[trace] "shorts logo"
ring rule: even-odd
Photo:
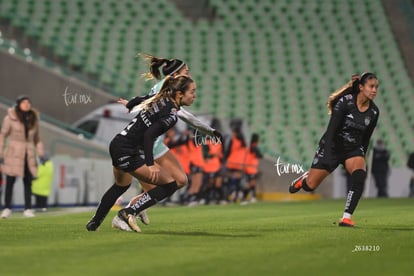
[[[117,166],[122,169],[128,167],[130,164],[129,160],[128,162],[120,164],[120,165]]]
[[[131,156],[125,156],[118,158],[118,161],[121,162],[130,157]]]

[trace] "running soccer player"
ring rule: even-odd
[[[345,168],[351,176],[352,180],[352,186],[348,193],[344,212],[341,220],[338,226],[355,226],[352,217],[363,191],[366,174],[365,156],[367,152],[370,139],[379,117],[379,110],[373,101],[377,94],[379,82],[375,74],[371,73],[365,73],[360,76],[339,89],[330,96],[327,104],[331,117],[326,131],[319,143],[319,147],[314,157],[310,170],[292,182],[289,188],[289,193],[295,193],[302,189],[308,192],[315,190],[328,175],[336,169],[339,164],[343,164]]]
[[[152,189],[144,194],[138,202],[131,207],[135,208],[138,203],[147,208],[166,198],[174,193],[178,189],[185,186],[186,182],[182,183],[176,181],[172,175],[165,169],[154,162],[153,147],[156,138],[163,134],[175,125],[177,121],[177,111],[184,105],[188,106],[192,104],[196,96],[196,85],[192,79],[183,75],[172,77],[167,77],[159,93],[139,104],[140,110],[134,119],[130,122],[126,128],[114,137],[110,144],[109,149],[112,160],[115,182],[104,194],[93,218],[87,223],[86,227],[88,231],[95,231],[102,222],[118,197],[124,193],[131,185],[132,177],[136,178],[140,181],[148,182],[157,185],[156,188]],[[128,223],[134,231],[140,232],[140,230],[135,221],[135,216],[125,214],[122,219]]]
[[[129,101],[122,99],[118,101],[127,107],[130,112],[135,112],[141,102],[157,94],[162,86],[166,78],[170,76],[184,75],[191,78],[188,65],[179,59],[172,59],[158,58],[151,55],[143,55],[144,59],[148,60],[149,64],[149,72],[144,74],[144,76],[147,80],[156,79],[160,81],[152,87],[150,93],[144,96],[137,96]],[[153,153],[156,163],[168,171],[179,184],[185,186],[188,181],[185,171],[175,156],[163,142],[163,140],[160,136],[155,142],[154,145]],[[177,116],[183,121],[206,134],[221,137],[219,132],[203,122],[191,113],[181,107],[177,114]],[[126,230],[125,225],[115,216],[112,222],[112,227]],[[155,186],[145,182],[139,181],[144,191],[147,192],[155,187]],[[141,221],[145,224],[149,224],[149,219],[145,211],[138,214]],[[136,202],[142,195],[142,194],[132,198],[128,206]],[[161,80],[161,75],[160,68],[165,78]]]

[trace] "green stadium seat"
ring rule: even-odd
[[[200,111],[209,110],[219,117],[247,117],[250,130],[262,133],[265,148],[275,150],[282,144],[281,152],[292,159],[308,159],[316,149],[314,144],[320,137],[329,119],[325,105],[328,95],[347,80],[352,73],[367,70],[375,71],[380,78],[382,92],[375,101],[383,109],[381,123],[385,133],[391,133],[393,125],[401,125],[407,135],[387,136],[390,143],[398,144],[399,138],[402,146],[395,146],[395,165],[399,165],[410,141],[407,134],[413,123],[414,111],[409,103],[414,101],[412,94],[413,88],[380,1],[358,0],[313,2],[284,0],[238,1],[210,0],[209,5],[215,8],[219,19],[212,22],[202,19],[193,23],[183,16],[173,3],[165,0],[85,1],[46,0],[4,1],[0,2],[0,18],[17,28],[46,48],[51,50],[69,66],[80,68],[85,74],[98,77],[101,82],[119,93],[148,89],[152,83],[139,80],[138,75],[147,70],[146,66],[132,58],[136,53],[143,52],[170,57],[179,57],[187,62],[201,89],[198,101],[194,109]],[[305,127],[308,134],[306,141],[295,140],[294,136],[284,134]],[[279,125],[298,126],[294,129],[287,128],[282,132],[268,130]],[[354,40],[361,40],[361,47],[353,47]],[[370,47],[370,41],[376,41],[378,47]],[[401,106],[399,111],[394,106]]]

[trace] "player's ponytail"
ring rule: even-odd
[[[169,76],[179,72],[180,69],[184,67],[185,63],[181,60],[177,59],[172,59],[158,58],[148,54],[139,54],[144,57],[143,58],[149,62],[149,72],[143,74],[142,76],[147,80],[155,79],[160,80],[163,74],[165,76]],[[161,72],[162,70],[162,74],[161,76],[160,67],[162,67]]]
[[[341,97],[348,94],[351,94],[353,90],[353,88],[355,81],[350,81],[338,89],[329,96],[327,104],[328,112],[329,115],[332,114],[332,109],[335,105],[339,99]]]
[[[149,72],[143,74],[142,76],[147,80],[155,79],[160,80],[161,78],[161,74],[159,69],[164,63],[168,62],[168,60],[164,58],[158,58],[148,54],[140,54],[144,59],[148,61],[149,65]]]
[[[167,76],[159,92],[152,97],[146,100],[139,105],[138,108],[146,110],[154,103],[158,101],[162,98],[167,98],[174,102],[178,91],[183,92],[187,90],[189,85],[194,81],[187,76],[183,75],[179,75],[174,77],[172,76]]]

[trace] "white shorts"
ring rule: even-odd
[[[169,150],[169,149],[163,142],[163,136],[159,136],[154,143],[153,149],[153,153],[154,159],[155,160],[161,157],[166,154]]]

